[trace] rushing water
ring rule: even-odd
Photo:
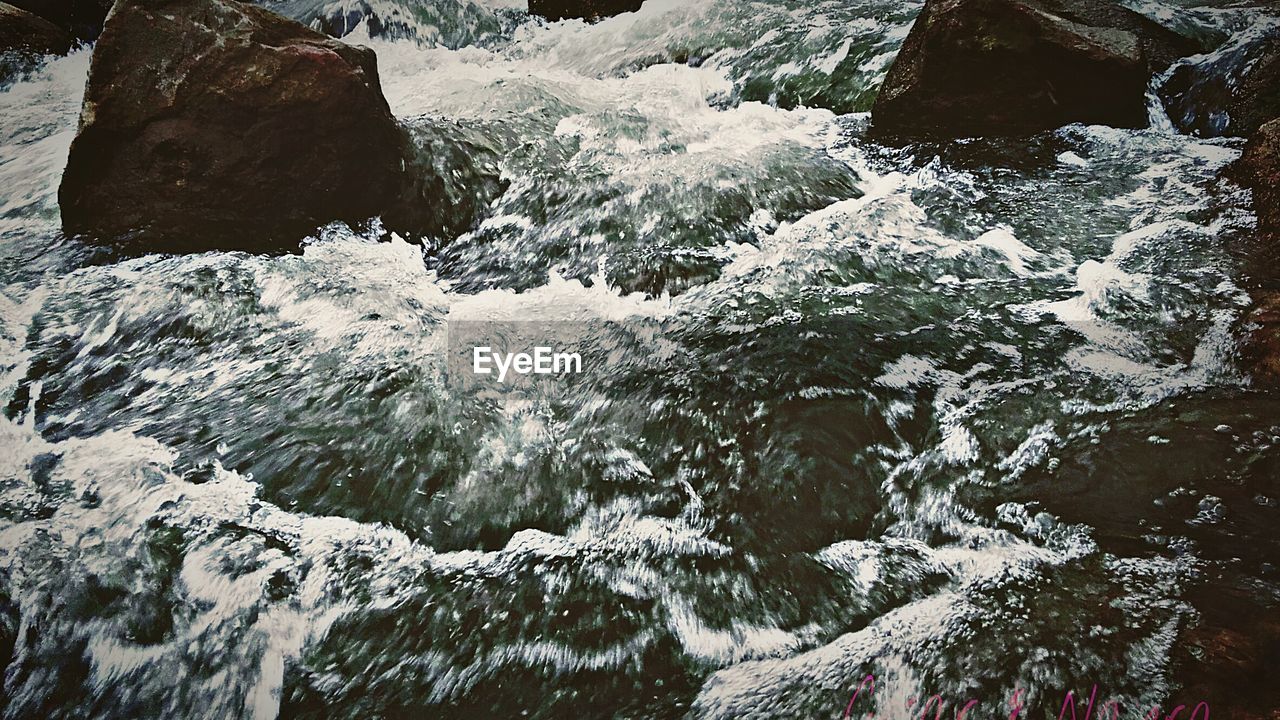
[[[1175,135],[1165,122],[1143,132],[1076,125],[1028,139],[885,148],[866,140],[869,103],[919,5],[879,0],[813,3],[658,0],[600,24],[530,22],[510,2],[406,4],[391,24],[386,0],[335,11],[378,54],[383,86],[395,113],[413,127],[466,140],[470,159],[501,174],[472,200],[486,215],[470,232],[417,247],[373,228],[325,227],[296,255],[118,256],[62,237],[55,193],[79,111],[90,51],[52,60],[0,92],[0,284],[0,635],[6,717],[840,717],[865,674],[878,683],[850,712],[905,718],[910,698],[939,693],[953,709],[976,698],[975,717],[1008,717],[1008,699],[1022,697],[1024,717],[1056,717],[1065,691],[1098,692],[1130,709],[1219,698],[1231,681],[1215,681],[1211,638],[1248,636],[1280,601],[1275,524],[1280,520],[1280,402],[1252,386],[1235,357],[1248,292],[1238,281],[1252,221],[1247,194],[1218,176],[1242,142]],[[465,398],[444,378],[451,323],[568,321],[619,353],[610,367],[521,398]],[[1223,37],[1271,21],[1259,9],[1144,3],[1143,12]],[[375,38],[359,7],[384,13]],[[318,3],[275,3],[299,16]],[[1245,717],[1217,704],[1214,717]]]

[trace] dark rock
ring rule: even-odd
[[[1246,335],[1242,354],[1244,362],[1254,379],[1264,386],[1273,387],[1280,384],[1280,291],[1264,288],[1253,291],[1254,303],[1247,317],[1248,334]]]
[[[381,93],[373,51],[341,43],[263,9],[231,0],[121,0],[109,19],[94,53],[79,133],[72,146],[59,197],[66,231],[116,239],[126,234],[150,250],[199,250],[211,248],[289,249],[316,226],[335,220],[360,221],[380,213],[405,185],[406,140]]]
[[[1265,235],[1280,236],[1280,116],[1259,127],[1249,141],[1240,160],[1231,169],[1231,173],[1238,182],[1252,189],[1255,211],[1258,217],[1258,227]]]
[[[1261,126],[1246,145],[1242,157],[1228,169],[1228,176],[1252,190],[1254,209],[1258,219],[1258,237],[1249,249],[1254,268],[1250,273],[1262,286],[1253,290],[1254,304],[1247,317],[1249,330],[1243,349],[1243,359],[1256,379],[1268,385],[1280,385],[1280,269],[1280,192],[1280,117]]]
[[[1172,122],[1180,131],[1207,137],[1230,135],[1249,137],[1268,120],[1280,116],[1280,27],[1260,27],[1254,31],[1245,33],[1213,53],[1188,61],[1176,67],[1158,92]]]
[[[1270,439],[1280,414],[1280,394],[1242,388],[1179,397],[1177,401],[1107,417],[1102,433],[1075,438],[1019,477],[988,487],[965,488],[959,495],[987,512],[1004,502],[1028,502],[1068,523],[1086,523],[1102,550],[1120,555],[1173,550],[1172,539],[1182,537],[1195,541],[1197,556],[1208,562],[1229,561],[1253,573],[1280,553],[1280,528],[1274,508],[1256,501],[1258,497],[1274,498],[1280,493],[1280,446]],[[1217,432],[1224,420],[1233,430],[1232,434]]]
[[[11,0],[10,4],[45,19],[69,33],[77,40],[86,41],[95,40],[101,33],[105,19],[112,5],[115,0]]]
[[[595,20],[637,10],[641,7],[643,0],[529,0],[529,13],[555,21],[566,19],[578,19]]]
[[[1150,75],[1183,53],[1196,51],[1195,43],[1129,10],[1101,1],[1072,3],[1037,0],[928,0],[889,72],[873,109],[873,133],[880,136],[932,136],[945,137],[1029,134],[1075,122],[1105,124],[1122,127],[1145,127],[1148,122],[1145,93]]]
[[[1229,565],[1222,569],[1212,568],[1184,592],[1184,599],[1196,609],[1196,618],[1182,632],[1171,653],[1171,674],[1183,697],[1204,701],[1213,711],[1233,720],[1275,720],[1280,717],[1280,685],[1270,680],[1280,653],[1280,618],[1268,593],[1257,589],[1265,583]],[[1252,538],[1239,538],[1242,545]]]
[[[1182,33],[1171,29],[1145,16],[1110,0],[1038,0],[1037,5],[1048,12],[1076,23],[1099,28],[1111,28],[1126,31],[1137,37],[1142,48],[1151,74],[1162,72],[1180,58],[1210,50],[1211,39]]]
[[[0,53],[18,52],[42,55],[51,54],[64,54],[70,49],[74,41],[72,37],[55,25],[22,9],[6,3],[0,3]]]

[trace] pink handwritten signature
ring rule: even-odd
[[[1113,699],[1098,703],[1098,686],[1094,684],[1086,702],[1083,696],[1077,697],[1074,691],[1068,690],[1065,694],[1058,716],[1059,720],[1121,720],[1122,710],[1120,703]],[[1153,707],[1140,716],[1141,720],[1210,720],[1210,708],[1208,702],[1200,702],[1191,707],[1179,704],[1166,713],[1160,706]],[[922,698],[909,698],[906,704],[907,716],[921,720],[943,720],[946,716],[946,703],[940,694]],[[849,700],[843,716],[844,720],[851,720],[856,717],[874,720],[876,714],[854,715],[859,697],[866,698],[875,693],[875,676],[867,674]],[[1024,717],[1023,711],[1031,712],[1025,705],[1024,690],[1019,687],[1007,701],[1008,720],[1018,720]],[[953,720],[978,720],[980,700],[969,699],[961,705],[955,705]],[[969,718],[971,710],[975,717]]]

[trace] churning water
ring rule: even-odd
[[[375,47],[391,109],[408,124],[458,141],[467,160],[497,167],[501,183],[449,190],[488,210],[470,232],[419,247],[371,228],[325,227],[297,255],[116,256],[62,237],[55,193],[79,113],[90,51],[52,60],[0,92],[0,634],[6,717],[840,718],[867,673],[877,684],[849,712],[903,718],[912,699],[941,694],[948,711],[976,699],[970,717],[1007,717],[1017,696],[1027,717],[1055,716],[1068,689],[1133,708],[1196,702],[1196,629],[1228,627],[1238,607],[1274,608],[1280,492],[1280,401],[1252,388],[1234,356],[1248,294],[1237,281],[1252,220],[1247,193],[1219,178],[1241,140],[1075,125],[1028,139],[884,148],[866,139],[867,109],[919,5],[886,0],[811,3],[649,0],[641,11],[594,24],[532,22],[507,2],[406,4],[376,38],[357,17],[349,39]],[[444,376],[450,323],[469,320],[660,326],[661,339],[633,332],[611,366],[529,396],[462,403]],[[1226,34],[1275,22],[1262,9],[1143,4],[1144,12]]]

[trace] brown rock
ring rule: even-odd
[[[1254,302],[1247,319],[1250,331],[1245,340],[1243,351],[1244,359],[1255,379],[1268,386],[1273,386],[1280,382],[1280,291],[1265,289],[1258,289],[1253,292]]]
[[[1131,10],[1111,0],[1037,0],[1039,6],[1046,11],[1073,22],[1093,27],[1118,29],[1131,33],[1138,39],[1147,61],[1149,73],[1154,74],[1164,70],[1181,58],[1210,50],[1204,38],[1193,38],[1170,29],[1141,14]]]
[[[1229,170],[1229,174],[1238,182],[1252,189],[1254,207],[1258,220],[1259,235],[1252,253],[1256,270],[1251,273],[1261,281],[1262,287],[1254,291],[1255,304],[1247,318],[1252,329],[1246,340],[1244,355],[1256,378],[1268,384],[1280,384],[1280,267],[1275,263],[1280,257],[1280,117],[1261,126],[1246,145],[1243,155]]]
[[[333,220],[359,221],[375,215],[403,188],[406,140],[381,93],[374,52],[337,41],[263,9],[231,0],[120,0],[95,48],[79,133],[72,146],[59,196],[66,231],[112,238],[129,235],[149,249],[186,251],[213,248],[288,249],[313,228]]]
[[[69,50],[74,41],[72,37],[55,25],[22,9],[6,3],[0,3],[0,52],[13,52],[41,54],[64,54]]]
[[[1060,0],[928,0],[892,66],[873,109],[873,132],[878,135],[957,137],[965,136],[1027,134],[1075,122],[1105,124],[1122,127],[1145,127],[1148,121],[1145,92],[1153,68],[1165,65],[1184,50],[1195,51],[1193,43],[1126,9],[1101,1],[1070,3]]]
[[[1256,591],[1257,581],[1229,572],[1219,575],[1213,571],[1188,591],[1184,598],[1196,608],[1197,616],[1179,638],[1172,655],[1173,681],[1182,688],[1178,695],[1184,702],[1204,701],[1211,707],[1213,716],[1241,720],[1274,720],[1280,717],[1280,685],[1272,681],[1276,658],[1280,656],[1280,616],[1267,600],[1266,593]],[[1254,544],[1254,539],[1238,539]]]

